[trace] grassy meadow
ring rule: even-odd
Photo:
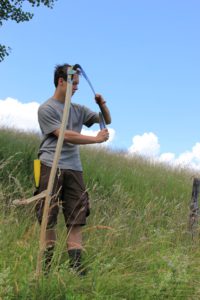
[[[102,148],[82,147],[81,152],[85,181],[90,194],[91,208],[91,215],[88,220],[88,224],[83,228],[84,238],[84,262],[89,270],[87,277],[81,278],[71,272],[68,267],[68,258],[65,247],[66,231],[62,214],[60,214],[57,229],[58,238],[51,273],[36,280],[35,273],[40,229],[36,221],[34,210],[34,204],[22,207],[15,207],[11,204],[14,199],[27,198],[32,196],[34,190],[33,169],[33,160],[37,155],[37,151],[40,140],[35,134],[28,134],[0,128],[0,300],[16,299],[23,300],[101,300],[164,299],[200,299],[200,252],[199,233],[193,240],[188,230],[189,206],[192,188],[192,173],[185,170],[171,169],[160,164],[153,164],[139,157],[128,158],[122,153],[109,151]]]

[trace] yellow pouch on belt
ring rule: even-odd
[[[41,163],[39,159],[35,159],[34,162],[34,174],[35,184],[36,188],[39,187],[40,177]]]

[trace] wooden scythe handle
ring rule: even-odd
[[[58,164],[63,144],[64,139],[64,135],[68,121],[70,105],[71,101],[72,91],[72,67],[68,67],[68,79],[66,95],[61,127],[60,130],[58,139],[55,153],[53,163],[51,170],[50,176],[47,189],[47,195],[46,195],[42,221],[40,234],[39,249],[37,261],[36,276],[38,277],[41,275],[42,271],[42,260],[44,252],[46,246],[45,244],[46,230],[47,226],[50,203],[52,196],[53,187],[55,179]]]

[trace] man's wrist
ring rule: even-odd
[[[102,106],[106,104],[106,101],[102,101],[102,102],[98,104],[101,106]]]

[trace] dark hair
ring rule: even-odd
[[[68,64],[64,64],[62,65],[56,65],[54,73],[54,83],[55,87],[57,87],[59,78],[63,78],[66,82],[67,80],[67,71],[68,67],[70,67],[72,66]]]

